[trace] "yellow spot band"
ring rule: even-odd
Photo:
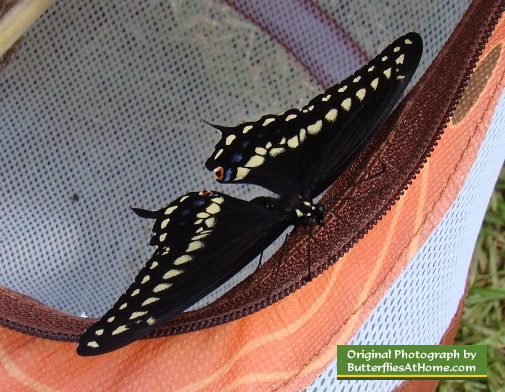
[[[296,134],[295,136],[289,139],[288,139],[287,143],[289,148],[294,148],[298,147],[299,143],[298,141],[298,137]]]
[[[363,88],[359,90],[356,92],[356,96],[360,101],[364,101],[363,100],[366,94],[366,89]]]
[[[215,214],[219,212],[220,210],[219,204],[213,203],[206,208],[206,212],[210,214]]]
[[[255,155],[249,159],[245,166],[249,168],[256,167],[260,166],[265,160],[262,156],[258,155]]]
[[[273,122],[274,120],[275,122],[275,118],[269,118],[265,119],[265,120],[262,125],[265,126]]]
[[[338,112],[337,109],[332,109],[325,115],[325,119],[330,122],[334,122],[336,120]]]
[[[186,252],[191,252],[199,249],[203,247],[204,246],[203,242],[199,241],[192,241],[188,246],[186,250]],[[190,257],[189,255],[188,257]]]
[[[346,99],[342,101],[341,106],[345,111],[349,111],[351,107],[352,102],[351,98],[346,98]]]
[[[179,275],[183,272],[182,270],[172,269],[165,273],[162,277],[162,279],[166,280]]]
[[[244,133],[242,134],[245,134],[254,127],[251,125],[249,125],[244,127],[242,132]]]
[[[158,285],[154,287],[153,292],[157,293],[165,290],[171,287],[172,285],[173,284],[165,283],[161,283],[163,284],[158,284]]]
[[[235,178],[236,181],[241,180],[249,173],[250,169],[242,167],[238,167],[237,170],[237,172]]]
[[[159,298],[155,297],[151,297],[147,299],[140,305],[145,306],[155,302],[159,300]]]
[[[320,132],[322,128],[322,122],[323,121],[319,120],[317,122],[313,124],[308,126],[307,129],[308,133],[312,135],[316,134]]]
[[[169,207],[165,210],[164,214],[167,215],[171,214],[174,210],[178,208],[178,206],[171,206],[173,207]]]
[[[141,317],[149,312],[145,311],[142,311],[140,312],[133,312],[129,318],[131,320]]]
[[[126,331],[129,329],[125,326],[127,325],[123,325],[117,328],[113,331],[112,330],[112,335],[115,335]]]
[[[230,135],[226,138],[225,143],[226,145],[230,145],[236,138],[236,136],[234,135]]]
[[[144,284],[150,280],[150,276],[149,275],[145,275],[147,276],[144,276],[141,282],[141,284]]]
[[[193,257],[189,255],[184,255],[179,257],[174,261],[174,265],[180,265],[190,261],[194,258]]]

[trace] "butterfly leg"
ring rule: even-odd
[[[292,232],[288,233],[288,235],[287,233],[281,248],[281,253],[278,262],[272,286],[270,288],[269,293],[266,300],[270,301],[272,292],[276,286],[277,282],[278,276],[279,271],[282,264],[282,260],[284,255],[285,248],[287,241],[288,237],[290,236]]]
[[[243,290],[243,291],[247,291],[249,288],[252,282],[251,278],[250,280],[249,278],[253,276],[253,275],[257,273],[262,263],[262,260],[264,252],[261,252],[258,264],[253,273],[252,273],[246,278],[249,280],[244,289]]]
[[[343,194],[349,190],[359,185],[371,180],[375,179],[383,174],[387,171],[387,167],[385,163],[381,161],[381,170],[378,172],[362,179],[344,189],[343,189],[334,196],[326,200],[321,203],[325,206],[331,203],[336,200],[358,200],[372,196],[382,190],[382,188],[368,193],[357,196],[345,197],[339,197]]]
[[[310,230],[306,228],[307,233],[309,237],[308,244],[308,259],[309,263],[308,270],[309,274],[308,275],[308,280],[309,282],[312,278],[310,254],[311,250],[311,240],[313,240],[320,249],[325,253],[327,257],[331,262],[332,264],[335,259],[335,257],[328,253],[328,252],[325,248],[320,242],[313,234],[312,228],[312,226]],[[320,271],[317,272],[320,273]]]
[[[253,273],[253,274],[257,272],[259,269],[262,263],[262,260],[264,252],[263,250],[260,255],[258,264],[254,272]]]

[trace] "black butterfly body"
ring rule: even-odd
[[[410,33],[396,40],[374,59],[351,76],[310,101],[302,110],[292,109],[279,116],[268,115],[255,122],[245,123],[235,127],[216,126],[223,135],[205,166],[214,172],[218,181],[224,183],[254,183],[276,193],[279,197],[261,197],[246,201],[213,191],[192,192],[182,196],[158,211],[134,210],[141,216],[155,219],[151,244],[156,247],[155,252],[138,274],[134,282],[107,313],[81,336],[77,352],[81,355],[97,355],[117,349],[145,336],[189,307],[229,279],[257,256],[290,226],[311,226],[324,224],[325,208],[312,201],[337,179],[375,134],[399,99],[416,69],[422,53],[422,39],[417,33]]]

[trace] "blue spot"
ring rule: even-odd
[[[262,139],[264,136],[264,134],[262,133],[258,133],[257,136],[258,139]]]
[[[197,199],[194,203],[195,206],[199,206],[204,204],[205,203],[204,200],[201,199]]]
[[[225,179],[224,177],[224,182],[229,182],[231,179],[232,170],[233,169],[229,168],[226,170]]]
[[[241,144],[242,148],[245,148],[243,149],[247,148],[248,144],[249,146],[249,141],[245,140],[247,141],[243,141]]]
[[[189,214],[190,212],[190,210],[188,209],[186,209],[182,211],[181,214],[181,215],[185,216]]]
[[[243,155],[239,153],[235,154],[234,154],[232,158],[232,162],[237,163],[241,161],[243,159]]]

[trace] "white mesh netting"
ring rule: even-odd
[[[129,210],[130,206],[157,209],[184,192],[205,188],[218,189],[248,199],[263,192],[254,187],[220,187],[202,166],[218,136],[202,119],[229,125],[257,118],[268,112],[282,112],[291,106],[300,106],[324,88],[317,83],[333,83],[349,74],[366,60],[361,44],[370,58],[400,34],[417,29],[424,37],[426,47],[419,74],[427,67],[467,7],[468,1],[440,2],[439,8],[405,0],[394,5],[384,2],[320,2],[316,11],[304,2],[272,2],[267,3],[147,1],[131,3],[90,1],[86,2],[57,2],[28,32],[16,62],[0,75],[2,151],[0,158],[0,206],[5,213],[0,216],[0,285],[27,294],[65,312],[99,317],[126,287],[149,256],[150,222],[142,221]],[[256,268],[253,262],[243,272],[240,279]],[[222,295],[224,287],[213,296]]]
[[[363,326],[348,344],[398,344],[402,345],[423,344],[437,344],[441,341],[455,314],[459,303],[464,293],[467,276],[475,243],[487,206],[489,198],[505,159],[505,94],[502,96],[491,126],[472,168],[458,197],[436,229],[388,291]],[[368,391],[388,391],[401,384],[402,380],[374,381],[351,380],[353,381],[336,380],[336,359],[306,391],[317,392],[338,390],[347,392]]]

